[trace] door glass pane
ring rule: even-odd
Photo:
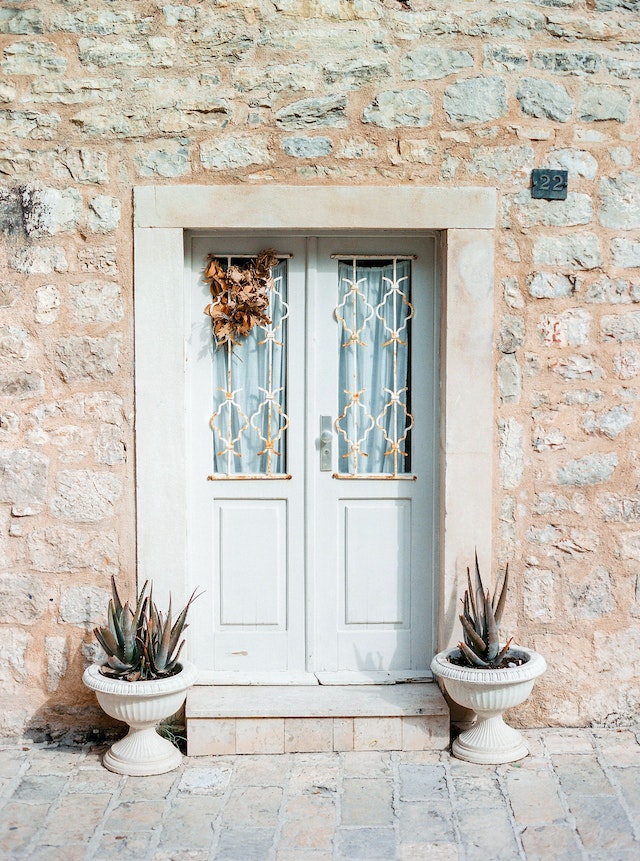
[[[288,423],[286,407],[286,321],[288,313],[287,296],[287,260],[281,260],[272,269],[268,287],[269,303],[267,313],[270,323],[263,325],[254,325],[248,335],[239,337],[239,343],[225,341],[213,352],[213,412],[210,423],[213,434],[213,477],[282,477],[286,471],[286,430]],[[248,261],[228,257],[225,265],[242,264]]]
[[[404,258],[391,258],[383,260],[355,258],[338,262],[339,299],[335,314],[339,327],[339,417],[336,421],[339,443],[339,473],[357,476],[378,474],[396,476],[410,473],[410,433],[413,423],[410,408],[410,320],[413,315],[411,301],[411,260]]]

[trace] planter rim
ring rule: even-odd
[[[92,664],[85,669],[82,678],[83,682],[87,687],[100,693],[115,694],[119,696],[135,696],[139,697],[170,694],[185,689],[195,683],[198,673],[196,666],[187,661],[181,661],[182,670],[174,675],[161,679],[143,680],[132,682],[121,679],[106,677],[100,673],[101,664]]]
[[[546,661],[542,655],[532,650],[517,645],[512,651],[529,656],[529,661],[519,666],[500,669],[490,669],[470,668],[453,664],[447,659],[454,654],[461,654],[458,648],[450,648],[435,655],[431,664],[431,670],[437,676],[456,681],[480,685],[497,685],[514,683],[532,680],[543,674],[547,668]]]

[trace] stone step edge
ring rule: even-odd
[[[223,718],[368,718],[421,716],[448,717],[449,709],[437,684],[431,682],[388,685],[367,685],[263,686],[257,685],[195,686],[188,692],[185,710],[186,719]]]

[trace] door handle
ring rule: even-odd
[[[320,463],[319,467],[320,471],[331,471],[332,467],[332,453],[333,431],[333,424],[331,416],[320,416],[320,445],[319,449],[320,455]]]

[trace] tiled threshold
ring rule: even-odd
[[[449,709],[436,683],[410,683],[386,685],[298,685],[266,686],[256,685],[196,686],[189,691],[186,705],[188,755],[239,754],[371,750],[441,750],[449,745]]]

